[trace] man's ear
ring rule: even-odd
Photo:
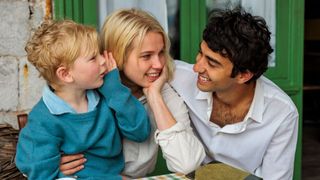
[[[238,82],[242,84],[246,83],[248,81],[253,77],[253,73],[247,70],[248,71],[242,72],[240,72],[237,76]]]
[[[56,71],[56,75],[60,81],[67,83],[73,82],[73,78],[69,71],[69,69],[64,66],[60,66]]]

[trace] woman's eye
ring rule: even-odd
[[[148,54],[144,55],[143,55],[140,57],[144,59],[148,59],[152,56]]]
[[[161,56],[165,54],[165,51],[163,50],[159,52],[160,57]]]

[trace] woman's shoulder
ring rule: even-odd
[[[162,88],[161,90],[161,94],[165,101],[170,100],[168,99],[176,98],[174,97],[180,98],[179,94],[176,91],[169,83],[165,83]]]
[[[176,112],[177,111],[184,111],[182,110],[187,108],[186,107],[184,101],[180,95],[177,92],[170,84],[166,83],[165,83],[162,89],[161,94],[167,106],[174,115]]]

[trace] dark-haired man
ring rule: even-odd
[[[182,97],[188,106],[194,128],[205,146],[207,151],[206,162],[217,160],[249,172],[265,179],[277,179],[286,180],[292,179],[298,130],[298,112],[293,102],[279,87],[262,75],[267,70],[269,54],[273,51],[269,43],[270,39],[270,33],[263,18],[253,16],[240,9],[216,12],[212,14],[204,31],[198,54],[192,72],[192,65],[176,60],[175,76],[172,85]]]

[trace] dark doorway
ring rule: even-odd
[[[304,71],[303,110],[303,114],[302,157],[302,179],[307,180],[320,179],[320,79],[319,75],[320,67],[320,13],[319,9],[320,5],[320,1],[316,0],[305,0],[305,29],[304,52]]]

